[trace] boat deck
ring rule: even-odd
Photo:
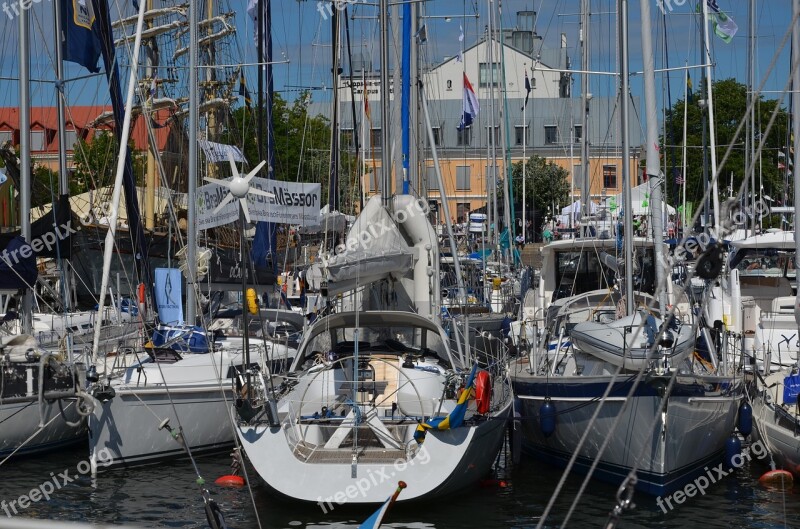
[[[293,453],[298,458],[308,463],[321,464],[347,464],[353,461],[353,448],[326,449],[303,441],[299,441],[295,447]],[[358,462],[362,464],[390,464],[398,460],[406,460],[406,451],[402,450],[373,447],[358,447],[357,452]]]

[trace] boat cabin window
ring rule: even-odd
[[[354,355],[356,343],[355,338],[358,337],[358,343],[359,355],[392,355],[403,356],[409,353],[415,355],[435,357],[441,360],[448,361],[445,347],[438,333],[415,327],[391,326],[384,327],[359,327],[357,335],[354,328],[333,328],[315,335],[304,349],[308,354],[317,353],[327,355],[331,353],[340,359],[346,357]]]
[[[564,251],[556,253],[556,288],[553,295],[553,300],[601,289],[608,289],[614,285],[616,274],[614,270],[604,265],[599,252],[592,248],[581,251]],[[653,249],[644,250],[638,248],[634,257],[636,264],[634,268],[634,290],[654,295],[655,287],[655,273],[653,263]]]
[[[741,276],[778,277],[794,278],[796,274],[795,269],[795,265],[794,252],[778,250],[773,248],[765,248],[763,249],[742,249],[736,252],[731,262],[731,266],[738,270]]]

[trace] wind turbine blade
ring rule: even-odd
[[[229,192],[225,197],[215,208],[212,213],[215,214],[217,213],[226,205],[233,199],[233,195]]]
[[[260,195],[265,197],[274,198],[275,196],[273,193],[261,190],[261,189],[251,187],[248,192],[250,194]]]
[[[208,177],[204,177],[204,180],[208,182],[216,184],[224,187],[229,188],[229,181],[212,178]]]
[[[246,198],[239,198],[240,202],[246,223],[250,224],[251,220],[249,212],[249,209]]]
[[[234,177],[239,175],[239,172],[233,157],[232,151],[228,150],[227,153],[232,172],[232,174]]]
[[[245,182],[249,182],[260,170],[266,163],[266,161],[263,161],[258,165],[246,175],[245,179],[244,177]]]

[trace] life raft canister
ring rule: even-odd
[[[481,370],[476,374],[475,385],[475,397],[478,414],[487,414],[490,408],[491,398],[491,376],[487,371]]]

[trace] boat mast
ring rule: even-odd
[[[657,289],[657,296],[662,314],[667,310],[666,273],[663,251],[663,212],[661,192],[661,175],[658,144],[659,140],[655,91],[655,68],[651,33],[650,0],[640,0],[644,91],[646,115],[646,170],[650,189],[651,219],[654,243],[654,261]]]
[[[494,222],[493,235],[493,244],[496,253],[495,257],[499,262],[501,253],[500,241],[499,214],[497,196],[497,176],[498,172],[497,157],[497,150],[495,128],[495,86],[497,82],[495,74],[494,45],[494,40],[495,30],[493,12],[493,0],[487,0],[487,4],[489,20],[488,35],[488,77],[490,109],[490,115],[487,120],[487,137],[491,150],[491,182],[490,187],[492,195],[492,205]]]
[[[195,212],[198,162],[198,124],[199,119],[198,96],[198,81],[197,64],[198,58],[197,47],[198,35],[197,2],[189,2],[188,14],[189,18],[189,113],[188,180],[187,203],[187,284],[186,303],[187,315],[186,320],[191,325],[196,325],[196,294],[195,290],[197,234]]]
[[[106,292],[108,287],[112,254],[115,245],[114,241],[117,225],[120,196],[125,170],[129,160],[128,152],[128,142],[130,135],[132,109],[135,92],[137,68],[141,43],[141,37],[144,21],[144,15],[146,4],[142,2],[139,9],[129,77],[124,115],[119,142],[119,153],[112,196],[110,217],[104,245],[104,251],[103,270],[98,307],[98,315],[103,313]],[[94,330],[92,353],[92,358],[97,358],[102,325],[95,325]],[[128,210],[130,215],[135,215],[139,212]]]
[[[381,91],[380,95],[381,100],[381,197],[383,206],[388,210],[391,200],[391,170],[389,126],[390,105],[389,96],[390,92],[389,85],[389,54],[388,31],[388,0],[379,0],[379,19],[381,35],[380,44],[380,62],[381,66],[380,77]]]
[[[622,167],[623,205],[624,216],[623,239],[625,262],[625,287],[626,313],[630,316],[634,311],[633,282],[633,267],[632,263],[633,245],[633,229],[631,199],[630,153],[629,136],[629,108],[628,104],[629,86],[628,25],[628,0],[618,0],[618,31],[620,52],[620,93],[621,125],[622,129],[621,140],[623,162]],[[586,131],[581,132],[585,135]]]
[[[515,247],[515,230],[514,221],[515,217],[513,195],[513,186],[510,150],[509,123],[508,102],[506,86],[505,65],[505,51],[502,18],[502,0],[498,0],[500,55],[500,70],[501,84],[498,88],[503,102],[500,111],[501,116],[502,138],[501,149],[504,166],[504,219],[507,228],[510,251],[509,253],[512,257]],[[514,264],[513,256],[508,264]]]
[[[27,244],[31,244],[31,224],[30,220],[31,198],[31,160],[30,129],[29,46],[28,9],[21,9],[18,16],[19,20],[20,59],[19,72],[20,158],[20,218],[21,234]],[[20,314],[22,332],[29,335],[32,328],[33,284],[23,292]]]
[[[796,67],[793,69],[792,86],[792,121],[794,160],[794,165],[795,171],[800,170],[800,68]],[[800,178],[795,176],[793,197],[794,199],[794,235],[796,256],[800,256],[800,238],[797,233],[800,207]],[[795,63],[800,55],[800,24],[795,23],[793,26],[792,37],[792,56]],[[797,20],[800,15],[800,0],[793,0],[793,20]],[[795,305],[795,318],[800,326],[800,308],[796,300]],[[798,290],[798,296],[800,296],[800,290]]]
[[[716,239],[716,233],[720,226],[719,223],[720,218],[717,165],[716,146],[714,114],[712,80],[712,66],[710,52],[710,47],[708,25],[708,6],[706,2],[701,2],[703,11],[703,28],[706,71],[707,103],[709,135],[710,139],[711,158],[712,188],[712,200],[714,219],[714,229],[712,233]]]
[[[69,195],[69,186],[66,155],[67,146],[66,141],[65,107],[63,55],[63,50],[61,44],[62,26],[61,1],[53,2],[54,10],[55,28],[58,43],[55,47],[56,53],[56,93],[58,128],[59,157],[58,161],[59,173],[59,196]],[[62,282],[62,296],[64,311],[69,312],[71,308],[71,288],[69,278],[69,262],[64,256],[59,255],[62,272],[61,276]],[[55,201],[52,208],[55,214]]]
[[[755,129],[756,125],[755,116],[755,106],[752,102],[753,94],[753,87],[755,79],[755,41],[756,37],[755,12],[755,4],[754,0],[750,0],[749,5],[749,37],[748,64],[747,103],[749,110],[748,120],[749,128],[747,132],[746,145],[749,145],[749,149],[746,153],[745,167],[754,166],[750,175],[745,175],[745,177],[750,179],[750,198],[745,202],[751,207],[745,211],[753,210],[755,205],[756,197],[755,172]],[[751,229],[755,235],[757,216],[752,214]],[[745,231],[748,227],[745,223]],[[748,235],[746,230],[745,235]]]
[[[329,211],[333,212],[339,209],[339,139],[339,86],[341,77],[340,70],[340,49],[339,38],[340,30],[338,9],[332,9],[331,14],[332,65],[333,84],[335,88],[332,95],[331,130],[329,179],[328,200]],[[350,72],[352,85],[352,72]]]
[[[145,229],[152,231],[155,227],[155,188],[157,184],[156,178],[155,155],[156,145],[149,141],[150,137],[148,134],[148,143],[150,143],[146,156],[145,197],[144,203],[145,215]],[[155,84],[155,73],[154,64],[155,51],[153,48],[154,39],[148,41],[147,48],[145,55],[146,72],[145,77],[150,80],[153,89],[147,88],[150,92],[149,96],[142,105],[145,117],[149,117],[151,114],[152,103],[156,98],[157,88]],[[147,0],[147,10],[153,10],[153,0]],[[148,27],[152,27],[152,21],[147,21]],[[187,218],[187,225],[192,226],[189,223]],[[190,175],[193,174],[190,169]]]
[[[582,114],[581,137],[581,167],[582,171],[581,186],[581,224],[587,220],[592,209],[589,204],[590,196],[589,144],[588,139],[589,107],[591,96],[589,92],[589,52],[588,48],[590,7],[590,0],[582,0],[581,25],[581,57],[583,73],[581,75],[581,104]],[[623,105],[627,104],[627,94]],[[581,228],[578,235],[583,235]]]

